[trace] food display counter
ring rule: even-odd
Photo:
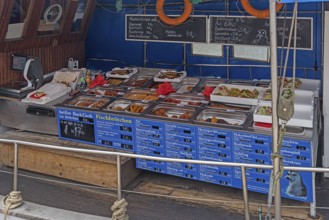
[[[85,90],[83,94],[66,101],[57,106],[58,136],[63,139],[87,143],[110,148],[118,149],[143,155],[190,159],[263,164],[271,164],[271,151],[272,135],[270,125],[255,121],[254,116],[266,88],[262,82],[251,82],[240,85],[231,84],[225,80],[214,78],[195,78],[187,77],[178,82],[172,82],[172,87],[179,92],[163,95],[157,93],[154,78],[156,71],[152,74],[143,69],[118,85],[108,83],[101,87],[91,90]],[[237,188],[242,188],[240,168],[221,167],[180,163],[172,163],[153,160],[136,159],[136,166],[142,169]],[[311,167],[315,165],[317,146],[317,115],[318,107],[316,101],[307,103],[312,110],[312,127],[296,126],[288,126],[283,142],[281,152],[284,157],[284,165]],[[283,197],[308,202],[315,201],[314,186],[314,177],[312,173],[302,172],[285,172],[281,180]],[[249,190],[262,193],[268,193],[270,178],[270,171],[261,169],[248,169],[246,173]],[[239,89],[244,90],[239,97],[228,97],[225,92],[225,100],[230,99],[229,103],[221,102],[221,95],[218,90],[222,86],[232,89]],[[215,88],[213,94],[215,99],[204,97],[202,93],[206,86]],[[248,85],[253,88],[253,96],[249,97]],[[233,102],[234,98],[242,99],[244,102]],[[114,80],[108,79],[109,83]],[[262,86],[257,87],[257,83]]]

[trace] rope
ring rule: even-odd
[[[8,213],[10,209],[14,209],[22,205],[23,201],[23,199],[20,191],[12,191],[2,200],[2,204],[4,208],[4,212],[5,216],[4,215],[4,220],[6,220]]]
[[[112,212],[113,212],[112,216],[112,220],[128,220],[129,218],[130,217],[126,214],[127,210],[128,202],[123,198],[119,200],[116,200],[111,208]]]

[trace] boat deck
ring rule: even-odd
[[[242,191],[240,190],[171,176],[158,174],[145,171],[125,188],[124,195],[128,202],[128,213],[130,219],[143,220],[169,220],[179,220],[186,219],[190,220],[211,219],[244,219],[244,213]],[[107,189],[85,185],[79,183],[45,175],[19,170],[18,189],[22,191],[22,195],[25,201],[27,201],[52,207],[99,216],[111,217],[111,212],[110,207],[116,199],[116,191]],[[298,202],[290,200],[283,199],[283,216],[287,219],[312,219],[307,217],[309,211],[307,203]],[[263,218],[267,210],[266,207],[267,196],[265,195],[249,192],[250,208],[254,219],[258,219],[258,212],[259,204],[262,204]],[[12,183],[12,168],[2,166],[0,169],[0,194],[4,195],[11,191]],[[327,179],[317,184],[317,207],[329,207],[329,180]],[[320,219],[329,219],[329,211],[324,209],[319,209],[318,212]]]

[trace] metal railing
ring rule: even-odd
[[[160,157],[141,155],[131,153],[117,152],[101,150],[95,150],[78,148],[68,147],[46,144],[37,143],[25,141],[5,139],[0,139],[0,142],[5,143],[13,144],[14,148],[14,173],[13,190],[17,192],[18,172],[18,149],[19,145],[31,146],[40,148],[56,150],[73,152],[82,153],[86,153],[102,155],[107,155],[116,156],[117,160],[117,193],[118,199],[122,198],[121,171],[121,157],[136,158],[150,160],[154,160],[168,162],[188,163],[193,164],[198,164],[218,166],[233,167],[241,167],[241,176],[243,195],[245,214],[245,219],[250,220],[250,215],[248,193],[246,177],[246,168],[273,169],[273,165],[247,164],[243,163],[223,162],[210,161],[196,160],[184,159],[170,158]],[[328,172],[329,174],[329,168],[299,167],[288,166],[284,166],[283,170],[292,171],[319,172],[325,173]]]

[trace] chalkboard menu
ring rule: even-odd
[[[270,27],[269,19],[259,19],[252,17],[233,16],[228,17],[222,16],[210,16],[210,43],[227,44],[257,45],[260,46],[270,46]],[[313,33],[313,22],[312,18],[298,18],[297,27],[297,48],[301,49],[312,50],[313,44],[312,45],[313,39],[312,37]],[[282,44],[282,39],[284,35],[284,46],[287,47],[291,23],[291,18],[287,18],[284,26],[284,18],[277,18],[277,43],[279,48]],[[293,42],[292,40],[291,46],[293,46]]]
[[[125,36],[126,40],[148,41],[165,42],[194,42],[207,43],[207,16],[193,16],[189,18],[186,22],[180,25],[176,26],[169,26],[163,23],[159,20],[158,16],[152,15],[126,15],[125,28]]]
[[[92,113],[74,110],[62,109],[58,109],[57,113],[58,117],[59,132],[60,138],[73,140],[77,140],[83,142],[94,143],[95,141],[94,125],[95,121],[94,115]]]

